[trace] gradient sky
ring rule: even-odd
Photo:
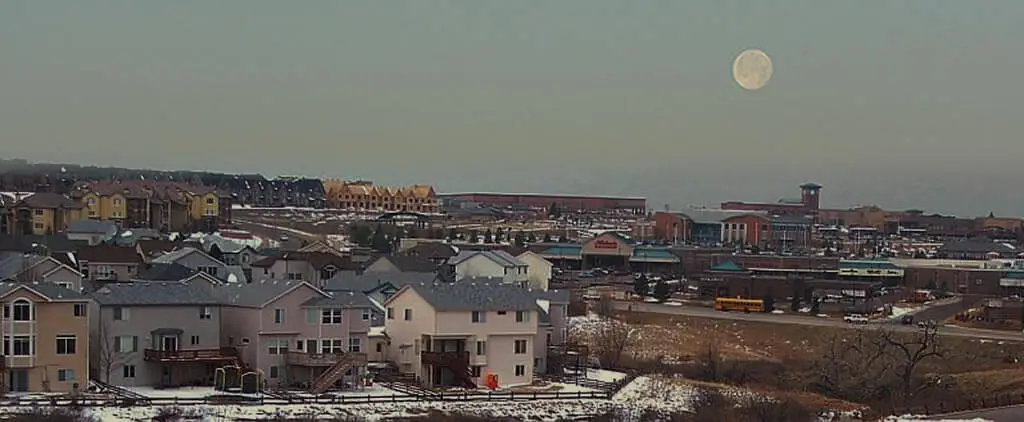
[[[765,1],[477,0],[455,1],[78,1],[7,0],[0,2],[0,155],[35,160],[171,169],[176,168],[371,179],[381,184],[432,183],[444,192],[473,190],[644,195],[654,208],[717,204],[721,200],[774,200],[798,195],[796,185],[809,180],[824,185],[823,204],[832,208],[874,203],[892,209],[916,208],[965,215],[1024,215],[1019,189],[1021,179],[1024,49],[1024,1]],[[776,64],[772,81],[761,91],[745,92],[731,78],[731,62],[746,48],[762,48]]]

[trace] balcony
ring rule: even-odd
[[[457,352],[435,352],[423,351],[421,354],[421,362],[426,365],[457,368],[468,367],[469,363],[469,351]]]
[[[238,359],[238,353],[236,349],[232,347],[224,347],[213,349],[195,349],[173,350],[165,350],[147,349],[143,352],[145,361],[156,362],[214,362],[233,361]]]
[[[286,364],[291,365],[313,367],[329,367],[344,359],[348,359],[352,361],[352,366],[358,366],[365,365],[367,361],[367,355],[364,353],[357,353],[353,352],[345,353],[307,353],[295,351],[288,351],[286,355]]]

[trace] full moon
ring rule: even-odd
[[[736,82],[743,88],[747,90],[757,90],[765,86],[771,77],[773,68],[770,57],[762,51],[757,49],[749,49],[738,55],[734,61],[733,66],[733,75]]]

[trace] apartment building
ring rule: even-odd
[[[0,391],[25,392],[70,392],[83,390],[87,385],[89,378],[88,358],[90,346],[88,311],[89,299],[76,292],[53,283],[41,283],[1,282],[0,287],[0,298],[3,308],[0,324],[3,354],[0,364]]]
[[[369,181],[357,181],[325,180],[323,184],[326,192],[327,200],[331,207],[342,209],[371,210],[400,211],[426,213],[438,213],[438,202],[436,192],[432,186],[419,184],[403,187],[396,187],[378,186]]]
[[[496,376],[500,386],[531,384],[536,366],[543,365],[545,345],[537,345],[538,341],[547,342],[546,324],[552,324],[546,309],[539,305],[538,299],[551,298],[530,290],[502,283],[438,283],[434,284],[407,284],[384,303],[386,310],[385,331],[390,339],[389,359],[397,364],[401,372],[413,374],[425,385],[474,387],[482,383],[489,374]]]
[[[113,385],[130,386],[149,386],[212,385],[215,367],[237,363],[238,355],[233,348],[221,348],[221,307],[218,299],[213,294],[211,284],[202,279],[192,282],[114,283],[103,286],[93,293],[94,309],[91,313],[90,322],[94,345],[90,358],[94,376]]]
[[[11,234],[34,235],[50,235],[60,232],[65,231],[72,222],[85,218],[83,214],[83,207],[77,202],[63,195],[49,192],[32,193],[11,205],[13,221],[9,228]]]
[[[211,187],[166,181],[131,180],[108,182],[83,182],[78,184],[72,192],[72,197],[80,201],[86,211],[86,217],[94,219],[119,221],[122,227],[164,229],[175,231],[187,229],[206,229],[213,230],[221,224],[230,223],[231,197]]]
[[[364,294],[357,292],[343,292],[327,293],[304,281],[298,280],[268,280],[245,285],[231,284],[218,286],[214,291],[220,297],[223,308],[222,344],[237,348],[243,361],[250,366],[262,370],[267,376],[268,385],[276,387],[295,386],[321,393],[339,382],[355,384],[366,372],[366,352],[373,305]]]

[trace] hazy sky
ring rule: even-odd
[[[471,190],[645,195],[654,208],[797,196],[797,184],[811,180],[824,185],[823,203],[833,208],[867,204],[965,214],[1024,215],[1020,194],[1024,85],[1020,84],[1024,63],[1024,1],[765,1],[477,0],[455,1],[79,1],[3,0],[0,4],[0,155],[40,161],[66,161],[135,167],[180,168],[371,179],[383,184],[430,183],[447,192]],[[764,48],[776,64],[772,81],[761,91],[745,92],[731,79],[731,60],[746,48]]]

